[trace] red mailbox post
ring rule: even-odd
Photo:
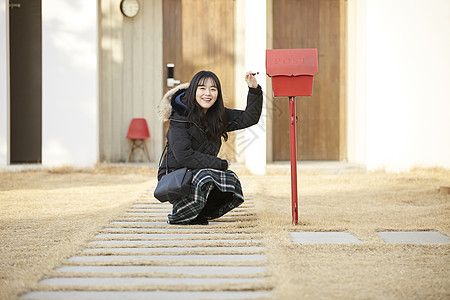
[[[266,72],[268,76],[272,78],[272,86],[274,97],[286,96],[289,97],[290,125],[290,142],[291,164],[291,189],[292,211],[292,222],[294,225],[298,224],[297,162],[296,125],[297,121],[296,110],[296,96],[312,96],[313,76],[318,74],[317,49],[273,49],[271,50],[266,50]]]

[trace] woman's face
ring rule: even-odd
[[[213,106],[217,99],[218,93],[218,89],[214,82],[211,78],[207,78],[197,86],[196,95],[195,100],[196,98],[197,103],[203,108],[204,112],[205,114],[209,108]]]

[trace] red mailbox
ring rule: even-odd
[[[291,164],[291,184],[292,206],[292,223],[296,225],[298,221],[297,180],[297,159],[296,136],[296,125],[297,121],[295,99],[296,96],[308,96],[312,95],[313,81],[313,76],[318,73],[317,53],[317,49],[273,49],[271,50],[266,50],[266,72],[268,76],[272,78],[272,87],[275,97],[284,96],[289,97],[290,125],[290,142]]]
[[[275,97],[284,96],[308,96],[312,95],[313,80],[313,76],[318,73],[317,53],[317,49],[274,49],[270,50],[266,50],[266,72],[268,76],[272,78],[272,83],[274,95]]]

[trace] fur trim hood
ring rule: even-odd
[[[158,111],[160,119],[160,120],[164,122],[169,120],[169,118],[172,112],[172,108],[171,99],[174,94],[180,90],[186,89],[189,87],[189,83],[185,83],[177,86],[173,88],[166,93],[161,100],[159,105],[158,106]]]

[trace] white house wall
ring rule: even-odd
[[[43,24],[42,45],[42,82],[43,86],[42,105],[43,109],[42,124],[42,166],[65,165],[85,166],[94,164],[97,160],[97,122],[98,118],[97,107],[97,6],[95,1],[85,0],[42,0],[42,20]],[[9,165],[9,124],[8,63],[8,22],[7,17],[8,1],[0,0],[0,167]]]
[[[101,16],[99,23],[99,56],[100,64],[99,129],[100,161],[113,162],[125,162],[130,151],[130,143],[126,137],[130,122],[134,118],[143,118],[147,120],[151,136],[147,141],[152,162],[158,162],[163,146],[163,124],[159,118],[157,108],[163,93],[163,49],[162,45],[163,0],[140,0],[140,12],[133,18],[126,18],[120,11],[120,0],[99,0]],[[136,151],[136,155],[132,156],[132,161],[147,162],[147,158],[140,151]]]
[[[395,0],[348,0],[348,159],[366,165],[369,170],[381,168],[397,171],[417,166],[450,168],[450,119],[448,115],[450,105],[450,0]],[[101,113],[98,108],[97,57],[97,1],[85,0],[43,0],[43,149],[42,153],[43,165],[67,164],[88,165],[97,162],[100,139],[96,131]],[[0,166],[8,165],[8,98],[7,9],[8,1],[0,0]],[[155,68],[152,72],[159,74],[161,66],[157,62],[162,60],[162,36],[160,28],[153,40],[151,54],[143,57],[153,60],[145,64]],[[158,0],[145,0],[143,12],[148,15],[147,20],[155,20],[153,25],[162,24],[162,2]],[[160,80],[142,80],[147,91],[144,98],[155,100],[162,90]],[[157,128],[151,128],[152,132],[157,134],[151,145],[161,145],[162,135]],[[130,115],[117,134],[123,138]],[[161,150],[154,146],[151,151],[154,157]],[[109,0],[117,10],[118,0]],[[119,147],[124,148],[126,141],[121,141]],[[145,6],[158,9],[146,11]]]
[[[42,14],[43,30],[42,37],[43,53],[42,64],[43,74],[42,83],[43,87],[42,104],[43,111],[42,122],[42,165],[59,165],[64,164],[82,166],[96,164],[98,153],[98,141],[97,126],[98,122],[97,91],[97,1],[86,0],[42,0]]]
[[[348,69],[361,84],[353,86],[349,78],[349,93],[349,103],[354,104],[348,110],[355,109],[349,119],[355,121],[349,131],[353,133],[353,143],[349,158],[365,164],[369,170],[381,168],[392,171],[406,170],[415,167],[441,167],[450,168],[450,119],[447,115],[450,111],[450,19],[450,0],[419,0],[415,1],[401,0],[373,0],[359,1],[350,3],[357,6],[355,26],[365,31],[365,35],[354,35],[359,39],[353,44],[349,39],[349,48],[360,54],[354,58],[355,69]]]

